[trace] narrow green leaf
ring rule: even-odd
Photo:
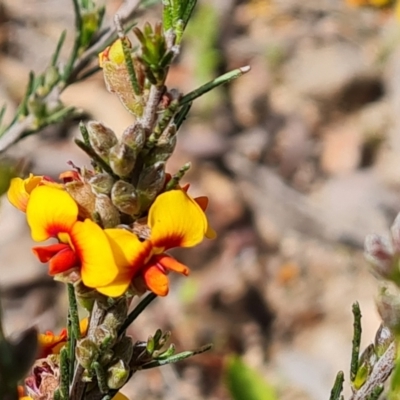
[[[142,369],[149,369],[162,366],[165,365],[178,362],[195,355],[200,354],[212,348],[212,347],[211,343],[207,345],[201,347],[201,348],[191,351],[187,351],[176,354],[168,358],[159,360],[154,360],[148,363],[144,364],[141,368]],[[267,399],[261,399],[264,400],[269,400]],[[251,399],[246,399],[249,400]]]
[[[250,66],[244,66],[246,67],[239,68],[229,72],[209,82],[195,90],[182,97],[181,102],[180,100],[180,105],[184,105],[191,102],[195,99],[199,97],[213,89],[219,86],[237,78],[250,71]]]
[[[342,391],[343,390],[344,374],[342,371],[339,371],[336,377],[333,388],[332,388],[329,400],[340,400]]]
[[[140,89],[139,85],[134,68],[132,59],[131,50],[127,42],[123,37],[121,41],[126,65],[131,85],[133,90],[136,95],[140,95]]]
[[[63,30],[58,41],[55,52],[54,53],[51,60],[51,65],[54,66],[57,64],[60,52],[65,40],[67,31],[65,30]]]
[[[233,400],[277,400],[277,397],[274,388],[266,382],[264,378],[255,370],[249,367],[237,356],[231,356],[227,362],[226,373],[226,383]]]
[[[362,329],[361,324],[361,313],[360,308],[357,302],[353,304],[352,311],[354,320],[353,324],[353,328],[352,351],[350,371],[350,381],[353,382],[357,374],[359,365],[359,357],[361,338]]]

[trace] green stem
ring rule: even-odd
[[[127,317],[126,319],[120,328],[118,334],[120,335],[124,333],[125,331],[129,326],[142,312],[153,300],[157,298],[157,295],[153,293],[150,293],[143,299]]]
[[[77,340],[80,338],[80,326],[79,317],[76,298],[75,294],[75,290],[73,284],[67,284],[68,297],[69,301],[68,324],[67,326],[68,328],[68,382],[72,383],[75,365],[75,352]]]
[[[239,77],[251,70],[249,66],[244,66],[246,67],[239,68],[229,72],[209,82],[195,90],[182,97],[180,101],[181,106],[191,102],[195,99],[210,91],[219,86]]]

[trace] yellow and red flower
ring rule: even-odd
[[[187,276],[190,271],[187,267],[165,253],[169,249],[176,247],[192,247],[201,242],[205,237],[212,238],[216,235],[209,225],[204,211],[208,201],[206,197],[194,199],[188,195],[186,187],[168,191],[159,195],[150,208],[148,216],[148,226],[151,232],[150,236],[142,241],[136,234],[124,229],[116,228],[104,230],[90,219],[80,220],[78,204],[70,194],[64,190],[62,185],[54,184],[43,184],[43,178],[30,176],[27,180],[17,182],[10,191],[9,197],[22,200],[13,202],[21,209],[25,209],[33,240],[40,242],[53,238],[57,239],[58,243],[42,246],[34,246],[33,252],[41,262],[49,263],[49,274],[53,276],[66,273],[77,268],[85,286],[93,288],[106,295],[114,297],[122,295],[133,281],[139,286],[143,286],[158,295],[165,296],[169,289],[168,272],[173,271]]]
[[[94,222],[89,219],[78,221],[78,206],[72,197],[64,190],[54,186],[43,185],[37,187],[32,191],[26,208],[27,220],[30,227],[33,240],[40,242],[45,241],[50,238],[57,238],[59,243],[46,246],[38,246],[33,248],[33,252],[41,262],[49,262],[49,274],[53,276],[70,270],[74,268],[79,268],[82,280],[85,285],[92,288],[105,285],[114,280],[118,273],[113,254],[107,237],[102,229]]]
[[[191,198],[184,190],[178,189],[160,194],[150,208],[148,218],[148,225],[151,230],[150,237],[142,242],[136,235],[126,230],[118,229],[106,229],[105,231],[110,241],[119,270],[118,275],[114,281],[96,289],[101,293],[114,297],[124,293],[134,278],[138,278],[142,280],[146,288],[163,297],[168,294],[169,284],[167,273],[171,271],[185,275],[189,275],[189,268],[165,253],[166,250],[176,247],[191,247],[200,243],[204,237],[211,238],[215,237],[215,232],[210,228],[204,210],[207,205],[207,198],[203,197],[196,199]]]

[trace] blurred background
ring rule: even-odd
[[[180,351],[213,342],[214,350],[174,366],[138,373],[126,388],[126,394],[137,400],[231,399],[225,383],[227,356],[238,353],[245,363],[276,389],[277,399],[318,400],[328,397],[337,370],[343,370],[348,377],[352,331],[351,303],[359,301],[363,316],[363,347],[373,341],[379,322],[374,302],[378,286],[363,257],[363,242],[367,233],[386,233],[400,208],[400,24],[391,8],[354,7],[367,1],[323,0],[218,0],[200,0],[178,59],[170,73],[168,85],[185,93],[226,71],[251,64],[251,72],[234,82],[205,95],[194,106],[180,133],[177,151],[169,162],[168,171],[173,173],[189,160],[193,166],[187,177],[193,195],[207,195],[210,199],[208,216],[219,237],[193,249],[173,253],[193,271],[189,278],[173,277],[173,287],[167,298],[157,299],[129,332],[136,340],[144,340],[159,327],[172,331],[172,340]],[[66,297],[62,287],[47,276],[47,267],[38,263],[30,252],[31,241],[24,216],[2,200],[0,211],[0,285],[8,333],[36,324],[41,330],[58,329],[65,324]],[[73,38],[73,14],[70,0],[1,0],[0,5],[0,101],[7,104],[9,118],[22,97],[30,70],[41,72],[46,66],[62,30],[68,28],[66,51]],[[33,173],[56,176],[68,168],[68,160],[81,167],[89,162],[71,140],[79,134],[76,120],[49,128],[11,148],[9,155],[23,158]],[[86,81],[69,87],[62,96],[65,103],[83,108],[85,119],[98,119],[120,133],[133,119],[114,96],[106,91],[101,73]],[[141,14],[139,22],[159,20],[160,8],[154,7]],[[108,0],[106,17],[110,21],[121,1]]]

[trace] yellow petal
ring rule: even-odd
[[[119,392],[113,397],[113,399],[111,400],[129,400],[126,396]]]
[[[149,241],[141,242],[135,234],[123,229],[106,229],[105,231],[110,243],[118,269],[117,277],[110,283],[102,287],[98,287],[97,290],[103,294],[112,297],[116,297],[122,295],[128,288],[133,278],[144,265],[151,252],[151,244]]]
[[[102,69],[103,67],[105,62],[111,62],[119,65],[125,62],[125,60],[121,39],[117,39],[112,45],[106,48],[103,52],[99,53],[99,65]],[[128,42],[128,45],[130,45],[130,42]]]
[[[13,206],[24,212],[26,211],[26,207],[31,193],[33,189],[39,185],[42,180],[43,176],[35,176],[31,173],[28,178],[22,179],[18,177],[12,179],[10,183],[10,187],[7,194],[8,199]]]
[[[110,243],[104,231],[97,224],[87,218],[84,222],[79,221],[74,224],[70,235],[72,244],[81,262],[81,275],[83,283],[88,287],[92,288],[96,288],[107,285],[117,277],[118,273],[118,269],[116,264],[114,258]]]
[[[33,240],[40,242],[46,240],[51,237],[56,237],[60,233],[69,233],[78,216],[78,206],[69,194],[63,190],[53,186],[44,185],[36,187],[32,192],[26,210],[27,220],[30,227]]]
[[[160,194],[151,207],[149,212],[148,223],[151,229],[151,235],[150,240],[159,252],[172,247],[191,247],[201,242],[208,230],[208,222],[205,214],[197,202],[182,190],[173,190]]]

